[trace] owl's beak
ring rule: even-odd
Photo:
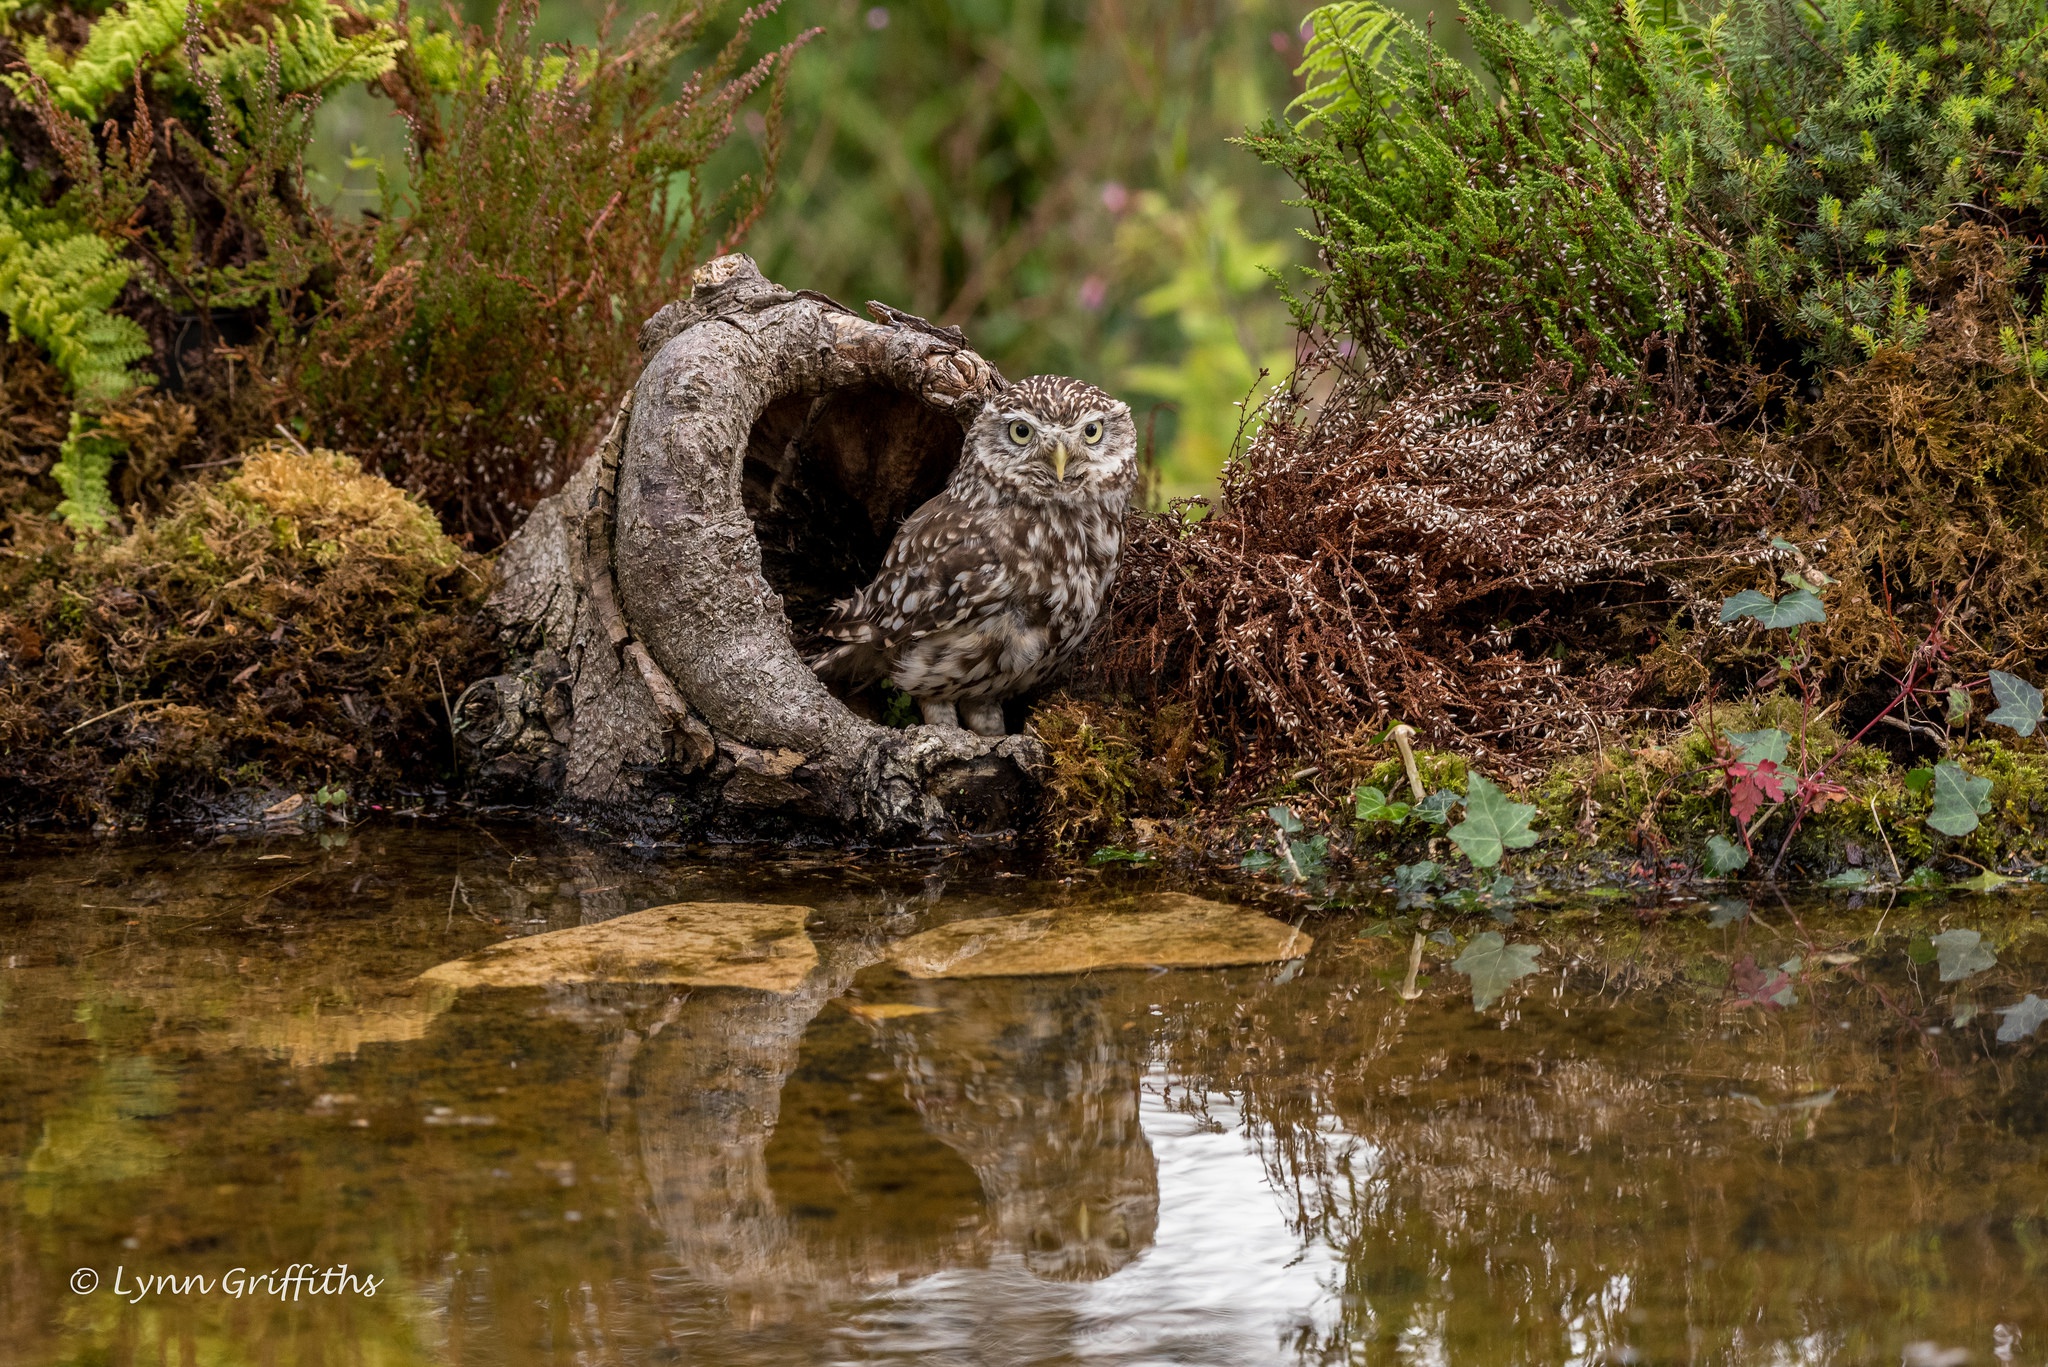
[[[1056,480],[1063,481],[1068,458],[1068,451],[1063,441],[1056,444],[1052,459]]]

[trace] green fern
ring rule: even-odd
[[[56,510],[75,532],[103,531],[113,520],[117,513],[108,484],[115,457],[125,450],[125,443],[94,430],[87,419],[75,410],[70,419],[69,432],[51,472],[64,495]]]
[[[59,108],[89,120],[97,118],[109,100],[132,84],[137,72],[178,48],[187,22],[187,0],[131,0],[118,11],[106,14],[94,22],[84,44],[69,58],[53,50],[42,35],[25,35],[18,40],[27,69],[47,83]],[[22,75],[0,77],[23,103],[29,102],[29,84]],[[202,16],[211,11],[220,0],[193,0]]]
[[[1729,259],[1681,215],[1693,169],[1683,152],[1660,143],[1646,119],[1654,110],[1611,21],[1590,6],[1580,21],[1544,5],[1526,27],[1469,2],[1461,14],[1482,69],[1465,68],[1379,0],[1349,0],[1315,11],[1291,126],[1269,126],[1248,140],[1254,151],[1295,178],[1313,215],[1321,265],[1309,272],[1312,297],[1293,299],[1299,321],[1314,333],[1348,335],[1363,365],[1390,379],[1417,367],[1495,378],[1518,376],[1545,355],[1632,375],[1659,345],[1698,346],[1702,330],[1735,326],[1725,307]]]
[[[323,0],[299,0],[257,35],[236,34],[209,44],[204,63],[215,78],[229,84],[256,80],[269,60],[269,47],[277,47],[283,92],[322,94],[341,86],[372,81],[392,69],[407,40],[394,28],[375,29],[349,37],[338,36],[334,23],[344,12]]]
[[[129,278],[131,267],[119,259],[114,246],[94,233],[74,229],[58,212],[25,206],[18,200],[0,197],[0,313],[7,317],[13,338],[33,341],[47,353],[81,403],[100,406],[117,400],[142,382],[129,367],[150,353],[147,339],[137,323],[109,311]]]
[[[28,72],[46,82],[58,107],[81,118],[96,119],[113,97],[130,87],[138,72],[163,63],[178,68],[189,17],[196,14],[203,26],[219,8],[223,0],[131,0],[119,10],[101,17],[92,26],[85,43],[67,59],[38,34],[18,38]],[[391,69],[406,40],[393,26],[382,27],[348,37],[339,36],[334,25],[346,12],[327,0],[296,0],[252,32],[208,37],[203,60],[215,79],[253,75],[267,60],[268,47],[278,48],[285,92],[321,94],[343,85],[373,80]],[[25,103],[31,98],[27,76],[13,73],[0,78]]]

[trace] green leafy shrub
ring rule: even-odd
[[[201,458],[221,459],[288,419],[303,434],[349,448],[429,499],[460,533],[492,541],[581,454],[600,407],[630,380],[637,323],[671,295],[708,243],[733,241],[760,211],[779,146],[780,87],[797,39],[748,62],[753,10],[707,68],[682,81],[677,70],[711,17],[710,9],[647,18],[620,39],[549,51],[528,40],[534,7],[502,13],[494,30],[436,28],[382,0],[362,8],[321,0],[250,9],[211,0],[139,0],[99,15],[41,0],[0,11],[0,58],[16,51],[20,66],[0,80],[0,121],[12,144],[0,156],[0,304],[14,337],[42,346],[70,383],[78,414],[57,467],[67,516],[81,531],[110,525],[115,513],[108,477],[126,456],[102,413],[151,380],[172,384],[197,413]],[[321,98],[366,81],[404,112],[413,174],[367,225],[338,221],[307,192],[306,161]],[[702,167],[731,131],[744,101],[766,86],[765,175],[735,176],[724,195],[708,192]]]
[[[1299,323],[1314,333],[1349,337],[1357,364],[1394,377],[1437,372],[1516,380],[1544,356],[1632,375],[1667,347],[1698,347],[1712,328],[1729,329],[1726,255],[1686,217],[1692,167],[1684,147],[1658,138],[1654,106],[1622,33],[1594,8],[1575,21],[1544,5],[1526,27],[1471,3],[1460,10],[1480,69],[1452,60],[1425,34],[1378,0],[1346,0],[1314,11],[1302,73],[1310,82],[1287,125],[1271,124],[1248,140],[1253,151],[1294,178],[1314,219],[1319,263],[1306,273],[1313,289],[1293,299]]]
[[[688,274],[706,250],[728,251],[758,216],[772,187],[788,58],[804,36],[743,67],[752,11],[710,65],[672,95],[677,65],[702,33],[706,13],[688,9],[669,19],[648,18],[617,43],[547,54],[503,14],[491,37],[466,36],[469,61],[451,68],[452,90],[438,96],[418,62],[397,69],[410,107],[436,114],[414,121],[416,167],[404,199],[391,192],[377,221],[341,239],[334,300],[306,329],[290,360],[292,388],[312,432],[428,497],[456,527],[493,542],[510,532],[523,508],[553,485],[594,440],[598,417],[633,378],[639,322],[687,288]],[[743,102],[765,82],[770,88],[764,120],[768,175],[738,178],[723,195],[708,194],[701,168],[731,131]]]
[[[1919,338],[1930,309],[1913,294],[1909,256],[1928,228],[1989,221],[2022,242],[2041,231],[2048,178],[2048,53],[2041,49],[2048,8],[2035,0],[1976,8],[1922,0],[1737,1],[1696,10],[1625,0],[1620,12],[1643,77],[1654,90],[1657,129],[1670,154],[1692,162],[1691,212],[1741,263],[1741,276],[1779,330],[1819,365],[1841,365],[1885,347],[1909,346]]]

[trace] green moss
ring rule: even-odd
[[[0,816],[119,820],[240,788],[345,781],[354,794],[390,792],[447,781],[450,759],[444,697],[490,669],[495,654],[475,611],[489,580],[418,502],[340,455],[275,445],[252,450],[232,476],[182,486],[158,518],[144,516],[127,535],[74,540],[55,529],[0,564],[0,642],[13,642],[0,695]]]

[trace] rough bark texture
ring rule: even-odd
[[[667,306],[642,328],[643,373],[595,454],[505,545],[490,609],[521,663],[515,671],[471,684],[456,707],[458,735],[482,796],[554,804],[610,824],[654,831],[784,835],[810,830],[892,840],[1016,826],[1034,794],[1040,747],[1020,735],[990,741],[953,728],[879,726],[830,693],[798,650],[831,603],[871,578],[899,521],[946,482],[974,413],[1005,381],[960,335],[873,303],[864,318],[825,298],[769,283],[746,257],[725,256],[700,268],[690,299]]]

